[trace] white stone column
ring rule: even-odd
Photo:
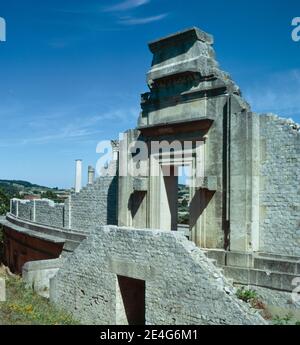
[[[95,176],[95,169],[91,166],[89,166],[88,169],[88,183],[89,185],[93,185]]]
[[[80,159],[76,160],[76,164],[75,181],[75,192],[78,193],[79,193],[82,187],[82,160],[78,160]]]
[[[33,200],[33,210],[32,221],[35,222],[36,220],[36,200]]]

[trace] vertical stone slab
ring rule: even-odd
[[[35,222],[36,220],[36,200],[33,200],[33,208],[32,221]]]
[[[0,278],[0,302],[5,302],[6,300],[6,283],[4,278]]]
[[[250,207],[251,211],[250,219],[251,237],[251,249],[254,251],[260,251],[259,228],[259,216],[260,212],[259,207],[260,199],[259,195],[260,187],[260,178],[259,174],[260,170],[259,168],[260,164],[260,137],[259,135],[260,131],[259,120],[259,116],[255,114],[251,113],[251,145],[249,145],[251,151],[250,166],[251,192],[251,203]]]
[[[236,112],[232,115],[231,130],[230,185],[230,249],[240,251],[259,250],[259,117],[251,112],[244,112],[235,104]]]

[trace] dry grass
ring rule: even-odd
[[[66,313],[59,310],[57,308],[50,304],[48,300],[35,294],[32,290],[26,289],[24,283],[20,277],[10,273],[8,269],[1,265],[0,270],[0,277],[6,279],[6,288],[7,302],[0,302],[0,325],[73,325],[78,323],[72,319],[72,317]]]

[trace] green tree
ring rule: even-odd
[[[57,194],[50,190],[49,190],[45,192],[44,191],[41,195],[41,198],[49,199],[54,201],[55,202],[60,202],[59,198],[58,198]]]
[[[4,215],[9,211],[9,207],[10,201],[9,196],[0,189],[0,215]]]

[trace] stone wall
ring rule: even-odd
[[[12,202],[11,213],[21,219],[27,220],[50,226],[57,227],[64,227],[64,204],[56,204],[51,200],[45,199],[30,201],[32,200],[25,200],[13,199]]]
[[[25,263],[29,261],[56,259],[62,254],[66,240],[62,238],[55,237],[44,233],[35,232],[27,228],[23,228],[16,224],[11,223],[8,221],[3,221],[3,227],[4,247],[3,260],[4,264],[9,267],[12,272],[18,274],[22,273],[22,268]]]
[[[54,277],[63,263],[63,258],[58,259],[44,260],[38,261],[40,260],[34,261],[26,262],[23,267],[22,272],[22,276],[23,280],[26,284],[26,288],[32,288],[36,293],[45,298],[49,298],[49,293],[50,279]]]
[[[13,215],[17,215],[17,199],[12,199],[10,202],[10,211]]]
[[[33,214],[33,201],[20,201],[18,207],[18,216],[23,219],[28,220],[32,220]]]
[[[138,282],[139,291],[136,291],[140,301],[144,292],[144,314],[145,324],[263,324],[265,320],[246,304],[235,297],[233,288],[220,272],[201,250],[183,236],[176,232],[153,230],[140,230],[110,226],[104,226],[96,229],[76,250],[72,256],[68,257],[56,276],[50,282],[50,300],[71,313],[84,324],[135,324],[134,320],[125,319],[143,306],[137,300],[126,296],[121,285],[121,281],[127,281]],[[144,280],[145,290],[142,290]]]
[[[260,117],[260,151],[261,155],[260,176],[260,251],[293,256],[300,256],[300,220],[299,216],[300,208],[300,136],[299,129],[295,123],[290,120],[280,118],[274,115],[265,115]]]
[[[104,225],[108,224],[117,225],[117,177],[105,176],[97,179],[93,185],[89,185],[83,188],[80,193],[71,195],[71,228],[77,230],[84,231],[88,231],[99,225]]]
[[[69,199],[63,204],[57,204],[50,200],[46,199],[31,201],[15,199],[12,200],[11,213],[22,219],[31,221],[50,226],[75,230],[83,232],[87,232],[98,225],[104,225],[108,224],[117,225],[117,193],[118,184],[116,176],[104,176],[97,179],[93,185],[88,185],[82,189],[80,193],[72,193]]]
[[[60,227],[60,228],[64,227],[64,204],[57,204],[48,200],[36,200],[35,203],[35,222],[43,224],[50,225],[54,227]]]

